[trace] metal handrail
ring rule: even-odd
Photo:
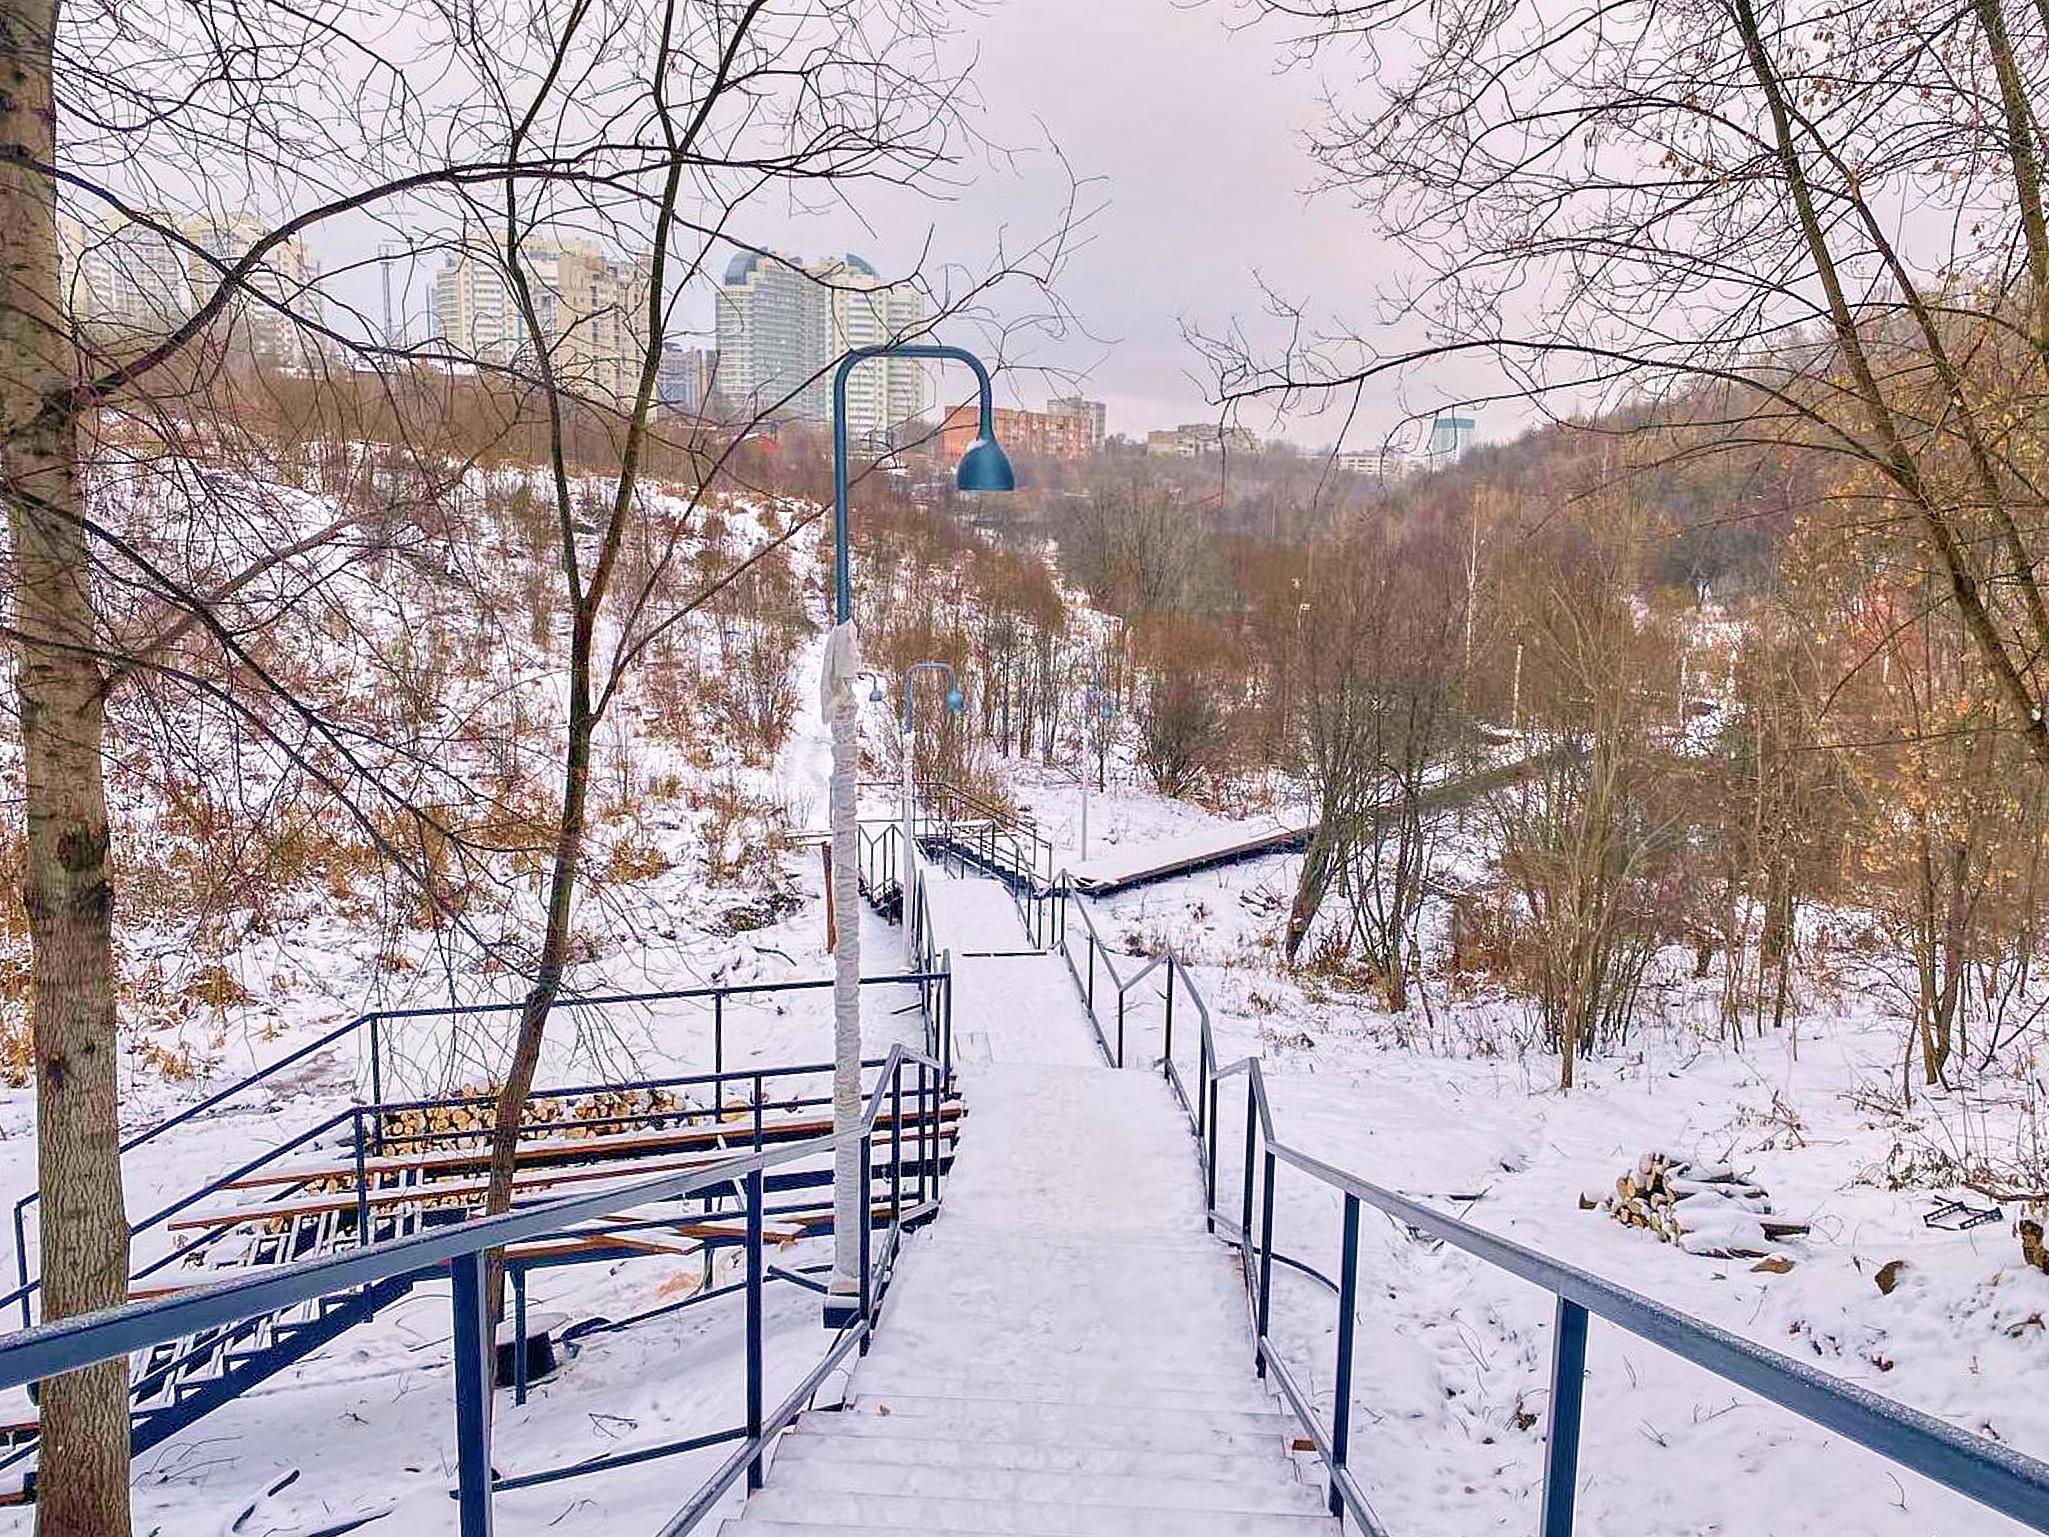
[[[914,1069],[920,1130],[918,1158],[930,1164],[936,1201],[942,1072],[937,1058],[900,1046],[892,1049],[856,1128],[778,1147],[755,1150],[711,1166],[668,1174],[309,1259],[156,1299],[87,1313],[0,1336],[0,1388],[22,1385],[382,1281],[420,1278],[447,1266],[453,1281],[460,1527],[463,1537],[487,1537],[490,1527],[489,1398],[494,1349],[484,1307],[488,1256],[509,1245],[544,1238],[636,1207],[744,1184],[747,1228],[747,1424],[729,1437],[742,1443],[663,1533],[687,1532],[742,1473],[759,1488],[764,1451],[848,1351],[866,1348],[902,1237],[905,1142],[901,1112],[906,1068]],[[871,1252],[869,1221],[863,1221],[859,1311],[798,1393],[767,1415],[762,1406],[761,1289],[766,1280],[762,1224],[766,1170],[834,1151],[850,1137],[861,1144],[861,1209],[872,1210],[873,1142],[885,1106],[895,1108],[891,1134],[893,1198],[890,1236],[877,1263]]]
[[[1588,1317],[1595,1316],[2036,1531],[2049,1533],[2049,1462],[2032,1458],[1366,1180],[1285,1141],[1278,1135],[1261,1065],[1252,1055],[1220,1065],[1208,1006],[1178,957],[1162,956],[1127,980],[1103,962],[1119,988],[1120,1052],[1114,1058],[1091,991],[1084,988],[1067,943],[1063,916],[1060,944],[1107,1059],[1121,1063],[1121,1014],[1128,987],[1163,963],[1167,967],[1165,1048],[1159,1066],[1188,1119],[1205,1181],[1205,1223],[1237,1248],[1254,1325],[1256,1371],[1273,1382],[1307,1432],[1327,1472],[1329,1509],[1374,1537],[1384,1533],[1349,1467],[1360,1213],[1366,1206],[1551,1293],[1556,1300],[1540,1531],[1543,1537],[1569,1537],[1573,1530]],[[1274,1264],[1300,1269],[1337,1292],[1336,1358],[1331,1409],[1327,1419],[1281,1356],[1271,1333]],[[1273,1234],[1275,1175],[1283,1165],[1311,1178],[1343,1198],[1338,1282],[1275,1249]],[[1219,1116],[1219,1084],[1240,1076],[1246,1080],[1240,1211],[1228,1216],[1216,1204],[1223,1134]],[[1198,1052],[1193,1093],[1173,1055],[1173,1017],[1177,986],[1198,1014]],[[1102,945],[1085,903],[1079,908],[1092,953]],[[1048,896],[1072,906],[1072,889],[1063,872]]]
[[[381,1011],[359,1017],[122,1144],[125,1153],[357,1030],[369,1028],[373,1047],[373,1103],[339,1112],[128,1225],[131,1240],[175,1218],[228,1185],[254,1173],[346,1123],[353,1124],[358,1152],[363,1148],[366,1116],[372,1141],[382,1149],[384,1113],[431,1105],[479,1103],[481,1097],[460,1095],[387,1102],[375,1091],[379,1021],[466,1017],[489,1012],[509,1012],[525,1006],[516,1002]],[[724,1083],[753,1073],[728,1073],[724,1067],[725,1003],[731,998],[830,988],[831,978],[808,978],[785,981],[594,995],[574,1000],[577,1008],[709,999],[713,1006],[713,1072],[644,1082],[641,1087],[685,1087],[700,1083]],[[932,1055],[951,1061],[951,967],[935,966],[862,979],[862,986],[918,986],[927,1018],[927,1047]],[[24,1328],[31,1322],[31,1302],[42,1282],[29,1274],[27,1216],[42,1195],[38,1187],[18,1199],[12,1208],[17,1286],[0,1297],[0,1309],[17,1309]],[[130,1276],[138,1280],[210,1247],[221,1235],[216,1231],[172,1250]],[[594,1094],[617,1085],[593,1084],[536,1091],[535,1098]],[[788,1076],[807,1069],[776,1069],[774,1076]]]

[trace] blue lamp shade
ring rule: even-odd
[[[956,473],[957,488],[963,492],[1009,492],[1015,490],[1015,476],[1009,459],[999,444],[989,437],[979,437],[969,445],[959,462]]]
[[[961,712],[964,706],[964,696],[957,686],[949,689],[945,697],[945,704],[949,711],[957,714]]]

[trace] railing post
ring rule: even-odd
[[[459,1524],[460,1537],[490,1537],[492,1528],[490,1448],[491,1428],[491,1385],[494,1350],[486,1310],[487,1252],[475,1252],[451,1258]]]
[[[370,1224],[370,1211],[367,1181],[365,1143],[365,1119],[361,1107],[353,1107],[352,1114],[354,1137],[354,1170],[356,1186],[356,1207],[358,1222],[357,1247],[365,1247],[373,1241]],[[379,1118],[373,1113],[371,1120]]]
[[[932,1129],[930,1097],[932,1090],[932,1071],[920,1062],[918,1066],[918,1204],[921,1208],[929,1197],[925,1181],[933,1148],[925,1135]]]
[[[14,1205],[12,1218],[19,1290],[19,1307],[23,1328],[30,1328],[32,1321],[29,1281],[26,1253],[26,1226],[25,1213],[30,1197],[23,1197]]]
[[[1344,1197],[1342,1256],[1338,1303],[1339,1310],[1331,1439],[1333,1475],[1329,1492],[1329,1510],[1334,1517],[1343,1515],[1344,1503],[1337,1474],[1347,1463],[1351,1406],[1361,1204],[1358,1196],[1348,1193]]]
[[[1125,1028],[1126,994],[1121,988],[1118,993],[1117,1006],[1117,1037],[1116,1066],[1121,1069],[1125,1066]]]
[[[1218,1152],[1220,1139],[1217,1129],[1218,1082],[1213,1076],[1208,1079],[1206,1097],[1208,1112],[1208,1125],[1204,1148],[1206,1171],[1205,1230],[1214,1234],[1218,1172]]]
[[[764,1177],[758,1165],[747,1174],[745,1347],[746,1357],[746,1434],[758,1453],[763,1421],[763,1307],[764,1261],[763,1231]],[[758,1454],[748,1463],[747,1484],[750,1491],[763,1487],[764,1462]]]
[[[901,1223],[902,1196],[902,1112],[901,1067],[892,1075],[891,1094],[891,1208],[893,1226]]]
[[[952,1080],[953,1016],[953,973],[950,948],[941,955],[941,968],[944,975],[943,1002],[943,1016],[944,1024],[940,1057],[941,1068],[945,1084],[950,1084]]]
[[[714,993],[714,1053],[715,1101],[722,1111],[725,1103],[724,1094],[723,1005],[724,993],[722,989]]]
[[[868,1353],[873,1334],[867,1327],[871,1320],[872,1294],[871,1255],[872,1223],[872,1135],[864,1131],[860,1139],[859,1208],[859,1304],[863,1333],[858,1348],[862,1356]]]
[[[372,1013],[369,1017],[370,1054],[370,1097],[373,1105],[381,1105],[383,1101],[381,1050],[381,1013]],[[381,1154],[382,1115],[375,1118],[379,1137],[379,1150]]]
[[[508,1265],[514,1293],[514,1353],[515,1405],[527,1402],[529,1385],[528,1376],[527,1347],[528,1292],[527,1273],[524,1267],[515,1268]]]
[[[1095,993],[1096,947],[1093,931],[1090,931],[1088,938],[1088,974],[1086,990],[1086,1005],[1093,1019],[1095,1015],[1094,997]]]
[[[1256,1374],[1263,1378],[1266,1373],[1265,1351],[1271,1311],[1272,1239],[1274,1216],[1274,1179],[1276,1168],[1275,1156],[1269,1152],[1264,1155],[1262,1168],[1263,1178],[1260,1255],[1256,1329]]]
[[[1556,1302],[1551,1390],[1551,1419],[1546,1438],[1545,1476],[1540,1527],[1541,1537],[1572,1537],[1585,1369],[1587,1310],[1561,1295]]]
[[[1171,1078],[1171,1068],[1173,1057],[1174,983],[1175,959],[1170,953],[1166,960],[1166,971],[1163,1076]]]
[[[1255,1161],[1255,1127],[1256,1109],[1251,1078],[1248,1073],[1246,1081],[1246,1108],[1242,1188],[1242,1206],[1240,1230],[1241,1255],[1248,1266],[1252,1258],[1252,1219]]]

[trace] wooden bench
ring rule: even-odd
[[[728,1153],[752,1148],[752,1120],[699,1129],[617,1134],[573,1139],[555,1138],[521,1144],[516,1160],[519,1165],[622,1159],[653,1153],[716,1147]],[[404,1155],[385,1154],[364,1159],[365,1176],[408,1173],[450,1173],[487,1168],[490,1155],[488,1146]],[[356,1163],[352,1160],[262,1172],[224,1183],[223,1189],[255,1189],[297,1184],[319,1179],[356,1179]],[[829,1135],[833,1125],[830,1117],[766,1119],[763,1126],[764,1145]],[[955,1126],[964,1111],[960,1100],[949,1101],[940,1106],[939,1118],[942,1128]],[[904,1140],[913,1141],[921,1119],[909,1111],[902,1116]],[[887,1111],[878,1119],[877,1136],[879,1141],[896,1120]]]

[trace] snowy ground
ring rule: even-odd
[[[1112,946],[1184,955],[1215,1016],[1220,1057],[1261,1056],[1283,1139],[1368,1179],[1454,1208],[1470,1220],[1971,1430],[2049,1458],[2049,1408],[2034,1381],[2049,1360],[2049,1277],[2024,1265],[2008,1219],[1964,1233],[1929,1230],[1921,1220],[1941,1191],[1889,1188],[1898,1147],[1951,1145],[2002,1111],[1995,1099],[1922,1101],[1911,1122],[1877,1107],[1870,1089],[1898,1081],[1899,1027],[1856,991],[1804,1013],[1797,1030],[1734,1050],[1695,1026],[1713,1019],[1712,993],[1693,994],[1677,964],[1627,1053],[1590,1061],[1570,1095],[1555,1089],[1556,1059],[1530,1049],[1527,1014],[1512,1001],[1433,998],[1433,1009],[1390,1018],[1367,996],[1300,986],[1277,967],[1274,938],[1299,861],[1282,855],[1160,883],[1093,904],[1096,923]],[[1390,1531],[1406,1535],[1528,1530],[1535,1516],[1546,1414],[1551,1300],[1531,1287],[1366,1215],[1354,1442],[1363,1479]],[[1591,1338],[1580,1530],[1640,1534],[1844,1532],[1990,1534],[2020,1530],[1598,1321]],[[1812,1219],[1812,1235],[1782,1245],[1788,1272],[1690,1255],[1579,1206],[1652,1148],[1738,1165],[1768,1189],[1779,1212]],[[1331,1391],[1334,1313],[1329,1292],[1284,1270],[1277,1284],[1276,1329],[1321,1395]],[[1185,836],[1215,818],[1114,785],[1091,805],[1091,837],[1119,847]],[[1334,1194],[1285,1171],[1278,1186],[1278,1246],[1335,1275],[1340,1205]],[[1073,861],[1079,805],[1072,783],[1038,771],[1019,775],[1020,796]],[[1133,997],[1130,1060],[1159,1055],[1159,1010]],[[1219,1203],[1234,1210],[1239,1186],[1228,1158]],[[1177,1026],[1177,1057],[1192,1074],[1185,1012]],[[1221,1123],[1242,1125],[1242,1094],[1229,1093]],[[1894,1260],[1905,1262],[1889,1295],[1874,1278]]]
[[[311,1535],[365,1514],[391,1512],[375,1529],[414,1535],[455,1530],[448,1287],[426,1284],[373,1321],[136,1461],[136,1532]],[[744,1414],[740,1300],[735,1296],[587,1342],[520,1408],[500,1394],[493,1437],[496,1468],[508,1476],[737,1425]],[[809,848],[786,855],[785,875],[796,904],[776,921],[735,933],[724,915],[757,893],[706,881],[686,819],[670,824],[675,867],[585,910],[603,954],[577,977],[585,993],[827,977],[821,864]],[[124,1132],[134,1133],[368,1008],[509,996],[502,978],[436,975],[428,965],[395,978],[368,963],[381,938],[338,922],[293,928],[238,956],[246,974],[290,967],[290,990],[193,1026],[216,1046],[195,1078],[169,1080],[131,1059],[124,1094]],[[129,1212],[140,1216],[368,1096],[367,1048],[346,1042],[152,1144],[126,1161]],[[710,1071],[713,1017],[701,1002],[565,1012],[545,1057],[540,1086]],[[677,1509],[729,1447],[500,1496],[495,1513],[500,1532],[653,1531]],[[535,1273],[529,1306],[570,1320],[624,1316],[675,1298],[699,1276],[698,1260],[655,1258]],[[387,1098],[481,1080],[505,1053],[504,1030],[434,1021],[396,1026],[386,1041]],[[830,1060],[829,990],[728,1004],[725,1020],[727,1068]],[[822,806],[829,745],[816,715],[817,646],[798,659],[799,725],[782,757],[762,779],[791,807]],[[826,1345],[815,1295],[772,1284],[767,1332],[769,1404],[813,1366]],[[0,1197],[10,1205],[36,1184],[32,1090],[0,1091]],[[871,1055],[923,1038],[913,989],[864,989],[864,1035]],[[861,908],[869,972],[902,966],[901,932]],[[0,1510],[0,1534],[32,1530],[32,1513]],[[777,1264],[807,1263],[825,1252],[815,1241],[776,1256]],[[138,1260],[164,1251],[158,1232],[138,1240]],[[18,1394],[0,1405],[10,1418],[28,1408]]]

